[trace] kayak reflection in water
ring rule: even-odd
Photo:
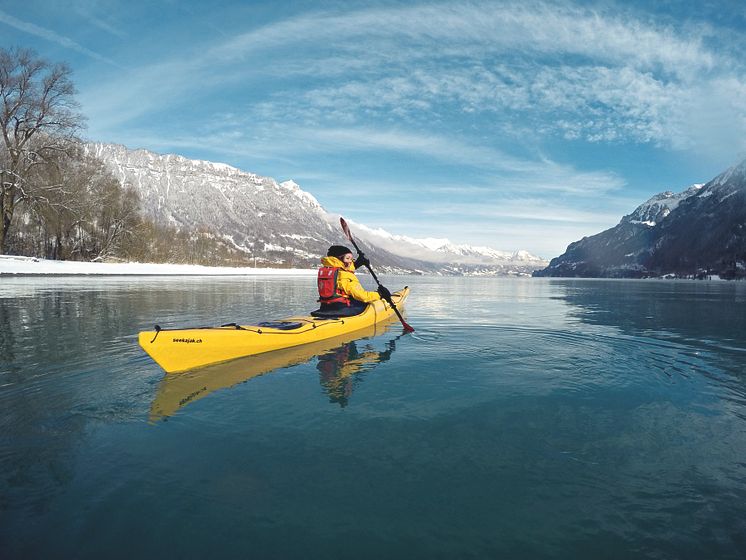
[[[395,348],[396,338],[386,343],[387,350],[381,351],[376,351],[369,345],[364,346],[364,351],[360,352],[355,341],[349,342],[324,354],[318,356],[317,368],[320,374],[320,383],[327,393],[331,403],[337,403],[342,407],[346,406],[353,391],[354,386],[362,379],[354,374],[371,369],[376,365],[389,360]]]

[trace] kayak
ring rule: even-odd
[[[391,318],[396,310],[386,301],[378,300],[368,304],[362,313],[351,317],[325,318],[307,315],[249,325],[232,324],[213,327],[170,329],[157,327],[152,331],[139,332],[138,343],[167,373],[175,373],[239,358],[311,343],[361,330]],[[398,310],[402,307],[409,293],[409,288],[405,287],[391,296]]]
[[[322,340],[280,350],[240,358],[231,361],[206,366],[176,375],[166,374],[161,381],[155,397],[151,405],[149,419],[151,423],[163,420],[175,414],[182,408],[207,396],[216,391],[232,387],[270,372],[306,363],[316,357],[321,361],[326,356],[345,346],[361,339],[369,339],[380,335],[389,330],[396,319],[390,318],[356,331]],[[374,362],[363,353],[357,357],[347,359],[342,363],[337,364],[340,369],[339,376],[357,373],[364,366]]]

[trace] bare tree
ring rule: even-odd
[[[124,244],[134,233],[141,220],[139,215],[140,205],[139,197],[133,188],[123,188],[118,180],[99,162],[89,183],[89,199],[95,202],[89,220],[89,229],[91,233],[92,242],[88,250],[88,258],[95,261],[117,256],[121,253]]]
[[[70,156],[64,156],[33,169],[29,180],[33,183],[59,186],[31,204],[24,204],[23,210],[17,213],[16,223],[8,243],[9,248],[15,250],[19,244],[19,236],[25,243],[25,249],[28,253],[54,259],[69,260],[100,260],[122,256],[128,247],[141,223],[139,198],[133,188],[124,188],[99,159],[84,154],[82,147]]]
[[[48,184],[34,184],[31,180],[31,171],[36,166],[45,163],[61,151],[70,150],[71,141],[84,124],[84,118],[78,111],[79,106],[74,98],[75,88],[70,78],[72,70],[65,64],[52,64],[38,57],[32,50],[15,48],[8,50],[0,48],[0,132],[2,136],[2,145],[0,149],[0,255],[5,252],[7,238],[14,214],[21,203],[33,204],[35,200],[44,199],[50,190],[60,189],[60,185]]]

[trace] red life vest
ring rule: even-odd
[[[318,271],[318,275],[317,279],[319,295],[319,300],[322,304],[343,303],[349,306],[351,305],[350,298],[344,294],[339,292],[337,286],[337,280],[339,269],[334,267],[320,267]]]

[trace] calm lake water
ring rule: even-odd
[[[746,284],[718,282],[602,281],[539,279],[384,278],[388,287],[412,286],[406,314],[416,333],[403,336],[397,322],[367,340],[340,340],[313,351],[249,359],[180,376],[167,376],[137,347],[137,332],[153,327],[255,322],[292,315],[312,308],[314,278],[177,278],[40,279],[0,278],[0,556],[4,558],[428,558],[692,558],[746,558]]]

